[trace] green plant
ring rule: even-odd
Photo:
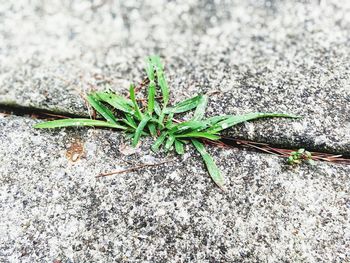
[[[298,118],[298,117],[291,115],[276,113],[251,113],[243,115],[223,115],[206,118],[204,117],[208,99],[208,95],[197,95],[169,107],[169,89],[164,74],[164,68],[158,56],[152,56],[147,59],[146,73],[149,82],[148,87],[148,92],[145,107],[141,108],[136,96],[135,88],[132,83],[129,89],[130,99],[112,92],[92,92],[87,95],[87,99],[91,106],[107,121],[87,119],[68,119],[49,121],[35,125],[35,128],[53,128],[73,126],[95,126],[113,128],[121,130],[129,134],[132,138],[132,144],[135,148],[142,136],[151,136],[156,140],[151,147],[153,151],[158,151],[163,144],[165,151],[169,151],[173,146],[178,154],[184,154],[185,144],[190,141],[201,155],[213,180],[220,188],[224,189],[224,179],[212,158],[206,151],[201,139],[212,140],[220,140],[220,132],[242,122],[248,121],[260,118],[275,117]],[[183,121],[176,121],[174,115],[194,110],[194,114],[189,120]],[[161,95],[161,101],[156,100],[157,95]]]
[[[312,154],[308,151],[304,151],[306,150],[302,148],[295,151],[291,152],[287,160],[288,164],[293,165],[297,165],[303,163],[301,162],[306,162],[312,165],[314,165],[314,160],[312,160]]]

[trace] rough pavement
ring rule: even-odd
[[[350,95],[349,62],[350,1],[226,1],[220,2],[204,1],[169,2],[163,1],[130,1],[118,3],[108,1],[101,5],[97,2],[53,1],[49,4],[41,1],[4,2],[0,4],[0,35],[3,43],[0,55],[1,64],[0,75],[0,104],[17,105],[83,115],[87,113],[82,97],[88,90],[112,88],[120,92],[126,92],[130,81],[138,82],[143,78],[144,58],[152,53],[162,55],[167,66],[167,73],[173,96],[177,100],[197,94],[218,91],[212,98],[210,112],[233,114],[260,111],[286,112],[300,115],[305,118],[297,122],[270,121],[266,124],[259,122],[251,124],[239,131],[231,131],[234,136],[289,146],[304,147],[326,151],[339,152],[350,155]]]
[[[350,166],[319,163],[315,166],[302,165],[292,169],[281,159],[269,155],[253,153],[235,149],[209,149],[226,178],[228,191],[224,194],[212,183],[198,155],[189,146],[187,154],[166,165],[144,169],[103,178],[94,178],[98,173],[130,167],[124,160],[133,163],[156,163],[174,156],[155,155],[148,150],[150,142],[146,140],[138,151],[132,154],[128,147],[122,147],[126,141],[119,133],[106,130],[82,129],[34,130],[30,127],[38,121],[17,117],[0,118],[1,139],[0,194],[1,217],[0,232],[0,262],[7,262],[79,262],[347,262],[350,258],[349,183]],[[72,143],[80,141],[84,148],[84,155],[74,163],[68,159]]]
[[[302,165],[293,169],[276,157],[234,149],[209,148],[226,178],[228,191],[224,194],[212,183],[198,155],[190,147],[184,157],[150,153],[148,140],[134,153],[121,133],[105,130],[89,129],[33,130],[32,125],[39,121],[24,117],[0,115],[0,262],[132,262],[350,262],[350,227],[349,166],[319,163],[315,166]],[[143,78],[144,57],[157,53],[164,59],[173,102],[201,93],[210,93],[208,116],[216,114],[240,114],[257,111],[284,112],[304,116],[300,121],[279,119],[246,123],[227,132],[232,136],[288,146],[335,152],[350,155],[350,97],[349,62],[350,2],[345,0],[313,1],[160,1],[22,1],[1,1],[0,6],[0,110],[5,105],[89,116],[82,97],[90,90],[111,88],[125,95],[130,81],[138,82]],[[129,167],[139,163],[159,162],[169,158],[175,161],[168,164],[104,178],[94,178],[98,173]]]

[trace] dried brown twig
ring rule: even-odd
[[[105,173],[102,173],[96,176],[96,178],[108,176],[118,174],[134,171],[140,169],[147,167],[151,167],[158,166],[175,161],[173,160],[167,160],[162,162],[151,164],[143,164],[139,165],[129,168],[126,169],[113,171]]]
[[[279,157],[288,158],[292,152],[296,151],[296,149],[288,149],[273,147],[266,143],[260,143],[251,141],[236,139],[229,137],[223,137],[221,141],[215,141],[205,140],[206,143],[214,145],[220,147],[239,147],[252,148],[262,152],[272,154]],[[342,155],[336,154],[325,153],[317,152],[311,152],[311,159],[317,161],[324,161],[329,162],[346,164],[350,164],[350,159],[342,157]]]

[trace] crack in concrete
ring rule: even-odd
[[[35,119],[44,119],[71,118],[86,118],[86,116],[75,114],[68,112],[55,111],[42,109],[41,108],[21,106],[17,105],[12,105],[0,104],[0,113],[7,115],[12,115],[16,116],[29,117]],[[249,142],[242,138],[230,138],[224,137],[220,140],[223,145],[228,147],[232,147],[244,149],[255,152],[262,152],[270,154],[275,154],[268,151],[258,148],[260,147],[250,146],[241,142]],[[273,142],[259,141],[248,141],[254,145],[267,145],[271,148],[275,148],[281,150],[293,150],[301,148],[305,148],[305,146],[300,144],[281,145]],[[332,151],[326,151],[323,149],[311,146],[306,148],[308,149],[306,150],[314,152],[318,154],[335,155],[340,155],[344,161],[338,162],[336,163],[343,163],[350,164],[350,154]]]
[[[86,116],[79,115],[77,114],[73,114],[69,112],[57,111],[48,110],[35,107],[29,107],[16,105],[12,105],[0,104],[0,113],[6,114],[7,115],[11,115],[29,117],[37,119],[47,119],[51,117],[59,117],[59,116],[67,118],[86,118]]]

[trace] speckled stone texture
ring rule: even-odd
[[[319,163],[315,166],[302,165],[294,168],[287,166],[283,160],[272,156],[234,149],[208,148],[227,180],[227,192],[221,192],[210,179],[198,154],[189,146],[184,157],[149,152],[150,141],[145,139],[139,149],[133,150],[121,133],[106,130],[84,129],[35,130],[31,127],[36,122],[29,117],[0,116],[0,262],[236,262],[350,262],[350,199],[350,166]],[[350,21],[350,0],[291,1],[216,1],[212,0],[164,1],[159,0],[145,1],[59,1],[21,0],[17,1],[0,1],[0,105],[19,106],[88,116],[82,95],[91,90],[111,88],[125,95],[130,81],[139,82],[144,76],[144,58],[151,54],[160,54],[164,60],[173,103],[201,92],[210,94],[207,116],[218,114],[240,114],[257,111],[290,113],[305,116],[299,121],[279,119],[246,123],[226,132],[232,136],[288,146],[335,152],[350,155],[350,47],[349,43]],[[155,163],[172,159],[168,164],[103,178],[94,178],[102,172],[127,168],[142,163]],[[76,144],[83,149],[83,155],[76,163],[70,160],[75,154],[71,147]]]
[[[0,118],[0,218],[0,262],[346,262],[350,260],[349,182],[350,166],[319,163],[315,166],[302,165],[292,169],[277,157],[234,149],[208,148],[225,176],[228,190],[224,193],[217,188],[210,179],[197,153],[190,147],[183,157],[166,156],[162,153],[155,155],[148,150],[151,142],[147,140],[134,152],[129,149],[127,142],[119,133],[106,130],[85,129],[33,130],[32,125],[38,121],[27,118],[10,116]],[[132,163],[156,163],[165,160],[175,160],[170,164],[102,178],[94,178],[101,172],[126,168]],[[66,159],[71,143],[81,141],[84,148],[84,155],[74,163]]]
[[[1,1],[0,6],[0,62],[0,104],[18,105],[86,115],[86,109],[81,95],[92,89],[105,89],[110,87],[122,93],[126,92],[130,81],[140,81],[143,77],[144,58],[150,54],[161,54],[167,66],[167,74],[175,101],[197,94],[218,91],[211,98],[209,114],[217,113],[236,114],[260,111],[287,112],[304,116],[300,121],[282,121],[256,122],[230,132],[233,136],[289,146],[336,152],[350,155],[350,70],[349,63],[350,1],[345,0],[289,1],[214,1],[210,0],[170,1],[28,1]]]

